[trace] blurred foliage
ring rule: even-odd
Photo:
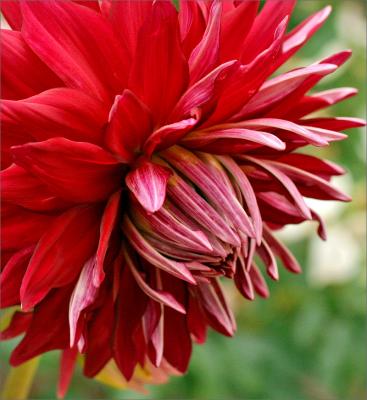
[[[73,379],[67,398],[72,399],[125,399],[144,398],[167,399],[176,398],[199,399],[217,399],[328,400],[361,399],[366,397],[365,388],[365,249],[365,136],[363,128],[349,131],[349,139],[325,149],[317,149],[318,154],[341,164],[351,173],[346,188],[355,200],[349,205],[334,210],[332,203],[327,204],[327,222],[330,230],[341,229],[359,254],[349,254],[346,248],[347,260],[343,277],[337,281],[332,279],[340,272],[331,266],[330,280],[319,281],[308,272],[312,269],[325,268],[316,264],[319,254],[310,254],[311,245],[316,239],[313,227],[299,236],[291,237],[290,246],[304,267],[305,273],[296,277],[282,271],[280,283],[269,282],[272,297],[266,301],[258,299],[250,303],[231,291],[229,295],[237,316],[238,332],[232,340],[211,332],[205,345],[195,347],[190,368],[186,376],[172,378],[168,384],[150,388],[150,395],[117,390],[83,377],[79,366]],[[300,0],[293,15],[290,26],[294,26],[310,14],[331,3],[334,11],[325,25],[314,37],[311,42],[294,57],[283,70],[309,64],[339,50],[350,48],[354,51],[352,59],[337,72],[323,81],[317,90],[343,86],[358,87],[359,95],[327,110],[325,115],[337,115],[365,117],[366,79],[366,67],[365,4],[363,0]],[[54,399],[58,371],[59,355],[57,351],[43,356],[31,393],[31,399]],[[3,363],[0,374],[2,381],[8,370],[4,365],[17,341],[13,340],[1,345],[0,356]],[[335,259],[329,259],[329,265],[337,261],[337,249],[343,247],[344,242],[336,241]],[[330,243],[326,242],[322,248],[326,248]]]

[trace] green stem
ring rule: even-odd
[[[5,383],[3,390],[0,397],[4,400],[24,400],[28,397],[32,384],[37,368],[39,363],[40,357],[36,357],[28,361],[15,368],[11,368],[7,377]]]

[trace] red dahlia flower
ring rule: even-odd
[[[306,43],[327,17],[331,7],[324,8],[288,33],[286,28],[296,0],[268,0],[260,11],[259,1],[180,1],[179,13],[170,1],[2,1],[2,11],[13,30],[2,30],[2,129],[3,267],[1,277],[1,307],[21,306],[2,335],[4,339],[26,333],[9,359],[13,366],[54,348],[62,351],[60,394],[66,390],[78,352],[84,356],[84,374],[92,378],[112,359],[128,381],[137,366],[151,365],[184,373],[187,369],[193,342],[204,343],[208,326],[229,337],[236,331],[235,322],[218,280],[222,276],[232,279],[244,297],[269,296],[263,273],[278,280],[277,256],[288,270],[297,274],[301,269],[292,254],[272,235],[275,229],[313,219],[319,222],[319,236],[326,237],[320,216],[306,204],[304,197],[348,201],[348,197],[329,184],[331,177],[344,171],[333,163],[296,151],[305,146],[326,146],[347,136],[339,131],[364,124],[353,118],[306,118],[309,114],[355,94],[355,89],[343,88],[306,94],[324,76],[330,74],[347,60],[351,52],[343,51],[318,62],[269,78],[272,74]],[[264,266],[257,266],[253,258],[256,253]]]

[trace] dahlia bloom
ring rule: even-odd
[[[1,9],[12,30],[2,30],[2,239],[1,308],[18,306],[9,326],[2,332],[3,340],[25,334],[11,355],[10,363],[15,366],[52,349],[62,350],[59,395],[65,394],[78,353],[82,355],[85,375],[92,378],[113,361],[128,382],[138,366],[167,373],[184,373],[188,366],[193,342],[204,343],[208,327],[232,337],[237,326],[220,284],[221,276],[232,280],[245,299],[270,295],[263,274],[278,280],[277,257],[291,273],[302,271],[292,253],[274,236],[274,231],[290,224],[316,220],[320,237],[325,239],[325,229],[319,215],[306,204],[304,197],[326,200],[349,201],[349,197],[330,185],[330,179],[344,170],[333,163],[298,151],[306,146],[320,147],[347,137],[341,131],[364,124],[360,119],[313,117],[306,116],[355,94],[355,89],[343,88],[307,94],[322,78],[334,71],[350,57],[350,51],[343,51],[313,64],[272,76],[320,28],[331,10],[327,6],[290,31],[286,28],[296,0],[268,0],[260,10],[260,1],[180,1],[178,12],[170,1],[2,1]]]

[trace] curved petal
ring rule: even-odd
[[[197,291],[204,314],[210,326],[217,331],[227,336],[233,336],[236,329],[234,318],[230,309],[229,308],[218,282],[214,279],[211,279],[210,284],[202,283],[198,285]]]
[[[98,146],[88,143],[71,141],[63,138],[54,138],[43,142],[31,143],[11,148],[16,163],[33,174],[48,186],[50,190],[61,198],[75,202],[94,202],[106,199],[115,191],[119,189],[122,172],[122,167],[114,157]]]
[[[264,6],[259,14],[256,18],[254,23],[250,31],[242,45],[243,50],[241,60],[242,63],[247,63],[255,58],[270,45],[274,38],[275,33],[279,25],[285,18],[289,19],[297,0],[267,0]]]
[[[326,7],[314,14],[310,16],[290,32],[286,36],[284,41],[282,45],[282,49],[281,54],[276,62],[277,66],[279,66],[289,59],[290,57],[302,47],[323,24],[328,17],[332,9],[331,6],[326,6]]]
[[[131,62],[135,54],[139,31],[146,19],[151,16],[152,10],[152,1],[150,0],[139,1],[133,0],[126,0],[122,1],[110,1],[110,7],[103,12],[109,20],[115,32],[119,38],[120,45],[124,48],[124,56]]]
[[[138,351],[135,339],[135,335],[139,324],[143,316],[147,306],[147,296],[141,291],[132,274],[130,268],[125,267],[122,272],[121,281],[121,286],[119,291],[117,312],[115,311],[116,322],[113,343],[114,358],[119,369],[127,380],[131,379],[134,369],[138,361]],[[130,306],[134,303],[134,307]]]
[[[24,207],[32,211],[55,211],[62,210],[71,204],[54,196],[45,184],[26,170],[15,164],[12,165],[0,172],[0,177],[2,193],[2,201],[7,202]]]
[[[249,32],[255,19],[259,5],[259,0],[253,0],[251,1],[242,1],[234,8],[224,15],[222,22],[221,35],[220,58],[222,62],[233,59],[239,59],[245,39]],[[228,1],[223,4],[229,4],[232,3]]]
[[[170,307],[180,313],[185,314],[186,312],[183,304],[178,301],[174,296],[174,295],[168,292],[150,287],[138,271],[129,253],[125,247],[124,249],[124,254],[127,266],[129,267],[137,283],[142,291],[148,296],[154,300],[166,306]]]
[[[24,18],[22,29],[22,34],[28,44],[32,49],[64,82],[69,87],[78,89],[104,100],[109,100],[111,96],[123,88],[125,83],[127,74],[119,45],[110,27],[101,15],[87,8],[69,2],[51,1],[44,2],[22,2],[22,11]]]
[[[121,191],[118,191],[111,196],[104,210],[101,222],[100,229],[100,233],[99,242],[96,255],[96,268],[94,269],[93,280],[94,285],[98,287],[102,282],[105,276],[104,269],[104,264],[107,252],[109,248],[109,243],[114,229],[116,228],[118,219],[121,197]]]
[[[208,104],[212,104],[218,95],[218,89],[230,74],[237,61],[233,60],[222,64],[216,68],[193,85],[189,87],[185,93],[181,97],[175,107],[169,119],[171,121],[176,121],[189,116],[196,109],[205,109]]]
[[[11,365],[16,366],[38,355],[54,349],[64,349],[69,347],[69,333],[65,326],[67,326],[68,316],[68,303],[71,293],[72,287],[68,286],[67,287],[55,290],[49,294],[46,300],[41,303],[37,306],[32,314],[32,319],[24,337],[11,354],[10,361]]]
[[[1,239],[2,237],[1,246],[2,250],[17,250],[37,243],[40,238],[47,229],[49,225],[54,220],[55,216],[37,213],[9,203],[1,203]]]
[[[54,220],[39,242],[31,259],[22,283],[20,294],[23,309],[28,310],[43,299],[52,288],[63,286],[73,281],[77,277],[86,261],[93,253],[98,240],[98,226],[100,215],[99,207],[93,206],[87,207],[76,207],[67,211]]]
[[[25,313],[17,311],[13,315],[12,319],[9,325],[4,330],[0,332],[0,341],[11,339],[25,332],[28,328],[32,319],[32,313]]]
[[[262,112],[271,107],[274,108],[280,101],[286,101],[288,106],[295,104],[289,99],[291,95],[302,87],[302,86],[309,78],[320,77],[324,76],[336,70],[337,66],[333,64],[324,64],[312,65],[307,67],[294,70],[271,79],[264,83],[260,89],[252,98],[241,110],[237,115],[242,118]],[[272,110],[269,115],[283,115]]]
[[[20,304],[20,289],[22,280],[27,268],[30,259],[34,250],[34,246],[30,246],[21,250],[17,252],[9,259],[1,273],[0,278],[0,284],[1,288],[0,295],[0,307],[4,308]]]
[[[153,128],[151,114],[147,107],[138,99],[134,93],[127,89],[120,95],[116,96],[115,101],[110,111],[109,122],[105,135],[105,144],[112,152],[116,154],[121,161],[127,163],[133,161],[135,157],[141,150],[145,140],[151,132]]]
[[[207,25],[201,41],[198,44],[192,52],[189,59],[190,79],[190,83],[193,84],[204,76],[215,67],[219,60],[221,18],[222,10],[222,4],[221,0],[214,0],[211,4]]]
[[[28,46],[25,42],[20,32],[1,29],[1,65],[2,71],[1,88],[2,98],[5,99],[17,100],[32,96],[50,88],[64,86],[62,81],[46,66]],[[14,1],[8,2],[16,4]]]
[[[188,79],[188,67],[181,50],[178,35],[178,24],[177,13],[172,3],[164,1],[160,1],[153,4],[151,17],[146,20],[139,32],[136,53],[132,68],[128,86],[148,107],[152,112],[157,126],[161,125],[172,110],[182,93],[186,87]]]
[[[166,196],[166,188],[168,180],[171,175],[171,171],[167,168],[157,164],[153,163],[148,160],[142,160],[142,162],[134,169],[127,174],[125,181],[128,187],[142,206],[149,212],[157,212],[162,206]]]
[[[267,160],[261,160],[251,157],[246,156],[247,157],[242,157],[264,169],[276,178],[283,187],[286,192],[290,195],[299,210],[306,219],[312,219],[310,211],[301,194],[299,190],[292,180],[284,173],[278,168],[274,164]]]
[[[78,351],[77,346],[72,348],[63,350],[61,354],[60,367],[60,374],[58,383],[57,394],[58,398],[63,398],[67,392],[69,385],[73,375],[73,373],[77,359]],[[94,2],[90,4],[95,4]]]
[[[285,150],[285,143],[273,134],[266,132],[253,130],[242,128],[237,128],[221,129],[218,125],[218,129],[213,128],[213,130],[197,131],[190,133],[182,140],[182,144],[189,148],[200,149],[204,151],[213,152],[217,154],[234,154],[238,153],[238,145],[251,145],[255,143],[256,145],[265,146],[278,150]]]
[[[18,134],[23,133],[31,136],[34,140],[39,141],[45,140],[55,137],[64,137],[71,140],[89,142],[98,144],[102,143],[102,129],[107,121],[107,112],[102,103],[78,90],[66,88],[51,89],[21,101],[7,100],[3,100],[1,104],[1,119],[2,127],[6,132]]]
[[[19,31],[21,30],[22,22],[23,20],[19,2],[18,1],[10,0],[3,0],[0,4],[0,9],[2,14],[5,18],[10,27],[14,30]]]
[[[191,284],[195,285],[196,283],[185,263],[180,263],[165,257],[158,253],[143,237],[135,227],[127,215],[124,215],[123,231],[132,246],[141,256],[143,258],[156,267],[161,269]]]
[[[209,126],[224,120],[236,114],[254,95],[265,80],[273,72],[273,61],[279,51],[288,19],[287,17],[280,22],[273,39],[270,43],[269,47],[267,47],[260,53],[248,64],[242,64],[238,63],[237,68],[227,82],[225,88],[219,98],[217,106],[214,112],[204,126]]]
[[[81,314],[87,307],[93,303],[97,296],[98,292],[98,288],[93,283],[93,277],[96,266],[96,260],[94,255],[87,261],[86,261],[83,267],[70,299],[69,312],[70,345],[70,347],[75,346],[79,338],[77,335],[78,324]]]
[[[200,6],[197,1],[193,1],[179,0],[179,18],[180,32],[183,51],[186,57],[188,59],[192,51],[198,43],[202,37],[205,30],[206,23],[202,12]]]
[[[150,135],[145,143],[144,147],[144,151],[147,156],[151,156],[154,151],[162,150],[171,146],[177,143],[196,125],[198,121],[198,117],[194,118],[190,118],[161,127]]]

